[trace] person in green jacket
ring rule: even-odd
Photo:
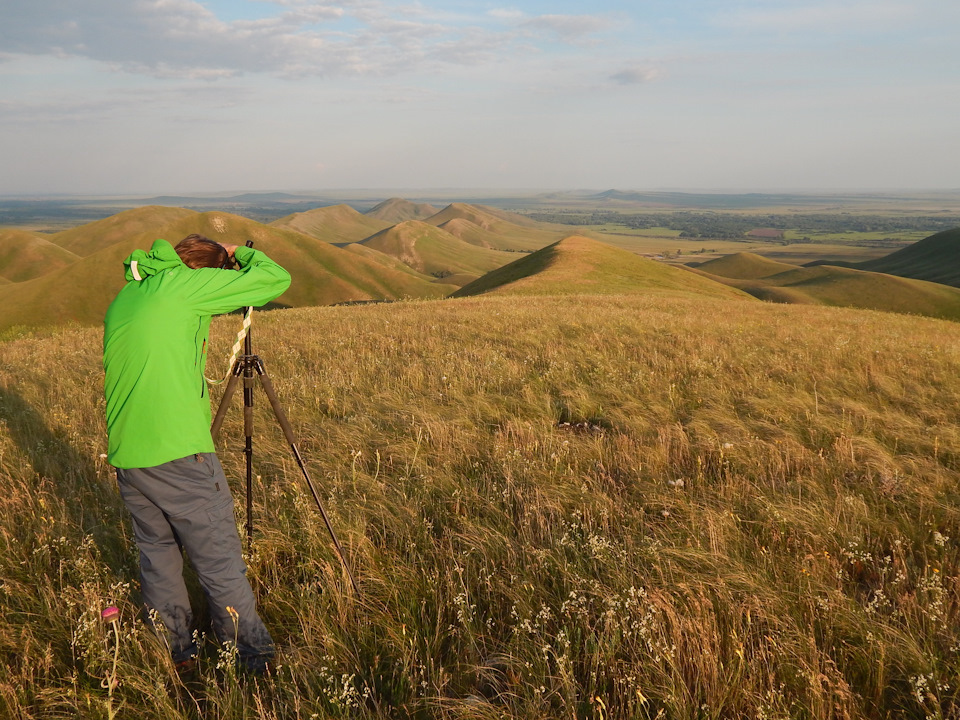
[[[230,489],[215,452],[210,430],[211,410],[204,375],[211,316],[246,306],[260,306],[276,298],[290,286],[289,273],[261,252],[248,247],[221,244],[193,234],[174,247],[165,240],[156,240],[149,252],[135,250],[125,261],[127,283],[106,311],[103,354],[109,462],[117,469],[118,486],[133,521],[134,536],[140,553],[142,597],[152,619],[162,620],[175,664],[182,669],[191,665],[197,654],[191,606],[182,573],[182,552],[186,552],[207,596],[214,632],[221,643],[234,641],[243,667],[259,673],[274,653],[273,641],[257,612],[255,599],[246,575]]]

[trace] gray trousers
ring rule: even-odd
[[[179,662],[197,654],[193,634],[193,615],[183,575],[182,551],[186,552],[207,597],[214,632],[220,642],[236,642],[241,662],[255,669],[275,652],[272,638],[257,613],[255,597],[248,581],[233,509],[233,499],[219,460],[214,453],[202,453],[171,461],[155,467],[116,470],[120,493],[133,518],[134,535],[140,554],[141,586],[144,603],[158,614],[166,629],[174,660]]]

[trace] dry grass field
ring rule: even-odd
[[[360,583],[361,596],[353,594],[262,394],[256,407],[256,539],[247,563],[265,617],[281,649],[268,677],[237,678],[225,650],[210,646],[197,676],[184,683],[139,614],[136,551],[105,453],[99,329],[69,329],[6,340],[0,348],[0,714],[10,718],[496,718],[843,719],[960,718],[960,336],[951,322],[867,311],[722,299],[638,296],[486,297],[259,313],[253,343],[267,365]],[[231,478],[242,477],[240,406],[229,414],[221,456]],[[209,375],[222,368],[237,319],[217,320]],[[100,621],[100,610],[115,603],[122,611],[117,632]]]

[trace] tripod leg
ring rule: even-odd
[[[239,378],[239,365],[235,365],[234,371],[231,375],[226,386],[211,427],[211,435],[215,443],[216,442],[227,410],[231,399],[236,389]]]
[[[254,381],[252,364],[248,356],[247,366],[244,371],[244,420],[246,475],[246,528],[248,552],[252,551],[252,545],[254,529],[253,516],[253,473],[252,469],[253,447],[252,439],[253,435],[253,395]]]
[[[260,362],[256,368],[263,388],[285,437],[292,450],[295,459],[304,477],[329,532],[341,561],[355,591],[359,597],[360,590],[348,563],[345,554],[308,472],[298,448],[291,425],[280,403],[271,380]]]

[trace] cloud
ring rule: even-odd
[[[524,20],[521,24],[522,27],[538,30],[544,30],[552,32],[566,39],[575,39],[584,37],[608,29],[612,23],[606,18],[594,15],[542,15]]]
[[[428,66],[477,63],[491,57],[514,40],[515,32],[498,32],[455,18],[430,17],[420,5],[389,7],[376,0],[310,1],[272,0],[264,5],[265,18],[224,21],[194,0],[37,0],[4,11],[0,27],[0,47],[7,53],[89,58],[125,71],[163,77],[216,79],[246,73],[262,73],[292,77],[313,76],[386,75]]]
[[[487,14],[491,17],[501,20],[507,20],[509,21],[522,19],[525,16],[523,12],[519,10],[511,8],[496,8],[490,10]]]
[[[622,85],[634,85],[645,84],[658,78],[660,74],[658,70],[650,67],[634,66],[629,66],[611,75],[609,78]]]

